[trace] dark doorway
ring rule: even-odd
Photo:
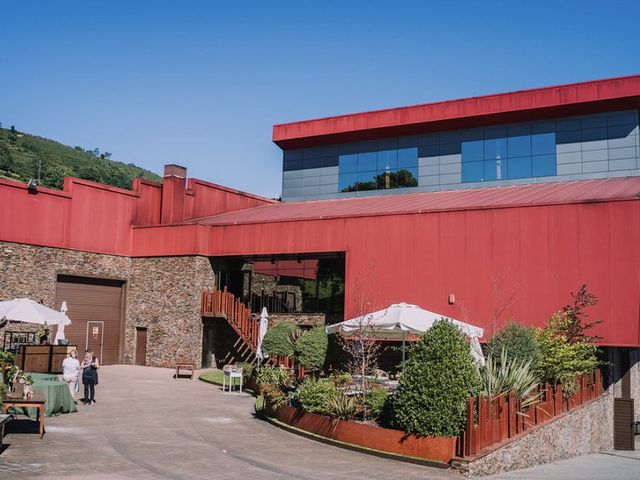
[[[203,327],[202,350],[202,368],[211,368],[213,364],[214,348],[214,332],[215,328],[214,320],[210,319],[203,319]]]
[[[135,365],[146,365],[147,336],[147,328],[137,327],[136,330],[136,342]]]

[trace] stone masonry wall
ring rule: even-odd
[[[484,476],[512,470],[520,469],[585,454],[613,450],[613,392],[610,388],[602,397],[583,407],[579,408],[533,430],[503,447],[469,463],[467,476]]]
[[[194,256],[149,258],[133,258],[4,242],[0,242],[0,300],[26,296],[54,308],[56,280],[58,274],[125,280],[126,302],[124,328],[124,363],[133,363],[135,356],[135,327],[147,327],[147,366],[171,366],[176,356],[192,357],[199,366],[201,359],[202,337],[202,322],[199,314],[201,290],[206,287],[213,288],[215,280],[211,266],[207,258]]]
[[[165,257],[161,258],[132,258],[132,272],[128,288],[128,319],[125,334],[125,363],[133,363],[135,359],[135,327],[147,327],[147,365],[171,367],[176,359],[182,357],[194,359],[199,366],[201,360],[202,344],[201,293],[204,288],[214,288],[215,279],[211,265],[206,257]]]

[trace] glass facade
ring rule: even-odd
[[[484,185],[513,184],[567,179],[592,178],[640,174],[640,151],[637,109],[544,121],[488,126],[481,128],[433,133],[284,151],[283,167],[283,198],[305,199],[347,196],[367,191],[371,194],[395,189],[408,188],[412,191],[429,191],[476,187]]]

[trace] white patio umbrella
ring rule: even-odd
[[[53,325],[67,325],[72,322],[66,314],[45,306],[28,298],[18,298],[20,299],[9,300],[0,302],[0,318],[5,318],[8,320],[29,323]]]
[[[266,307],[263,307],[260,317],[259,329],[258,334],[258,343],[256,351],[256,355],[259,360],[263,360],[265,356],[262,351],[262,342],[268,328],[268,313]]]
[[[403,342],[402,351],[403,363],[405,358],[405,345],[407,333],[414,334],[423,333],[431,328],[436,321],[443,319],[450,322],[471,339],[471,355],[480,363],[485,362],[481,350],[475,346],[479,347],[479,339],[485,334],[483,329],[458,320],[452,319],[440,314],[423,309],[419,306],[405,303],[398,303],[378,311],[356,317],[346,321],[326,327],[326,332],[330,334],[341,332],[347,337],[362,328],[369,332],[372,338],[377,338],[383,340],[394,340]]]
[[[59,344],[59,340],[65,340],[65,336],[64,331],[65,323],[61,323],[57,325],[57,329],[53,344],[55,345]],[[68,310],[68,308],[66,302],[67,301],[63,301],[62,306],[61,304],[60,312],[66,315]]]

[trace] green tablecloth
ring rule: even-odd
[[[77,412],[77,408],[67,385],[59,380],[58,376],[53,374],[31,373],[33,384],[34,392],[39,393],[43,393],[46,401],[45,408],[46,416],[58,415],[62,413],[68,413]],[[26,415],[31,418],[35,419],[38,411],[34,408],[17,408],[15,413]]]

